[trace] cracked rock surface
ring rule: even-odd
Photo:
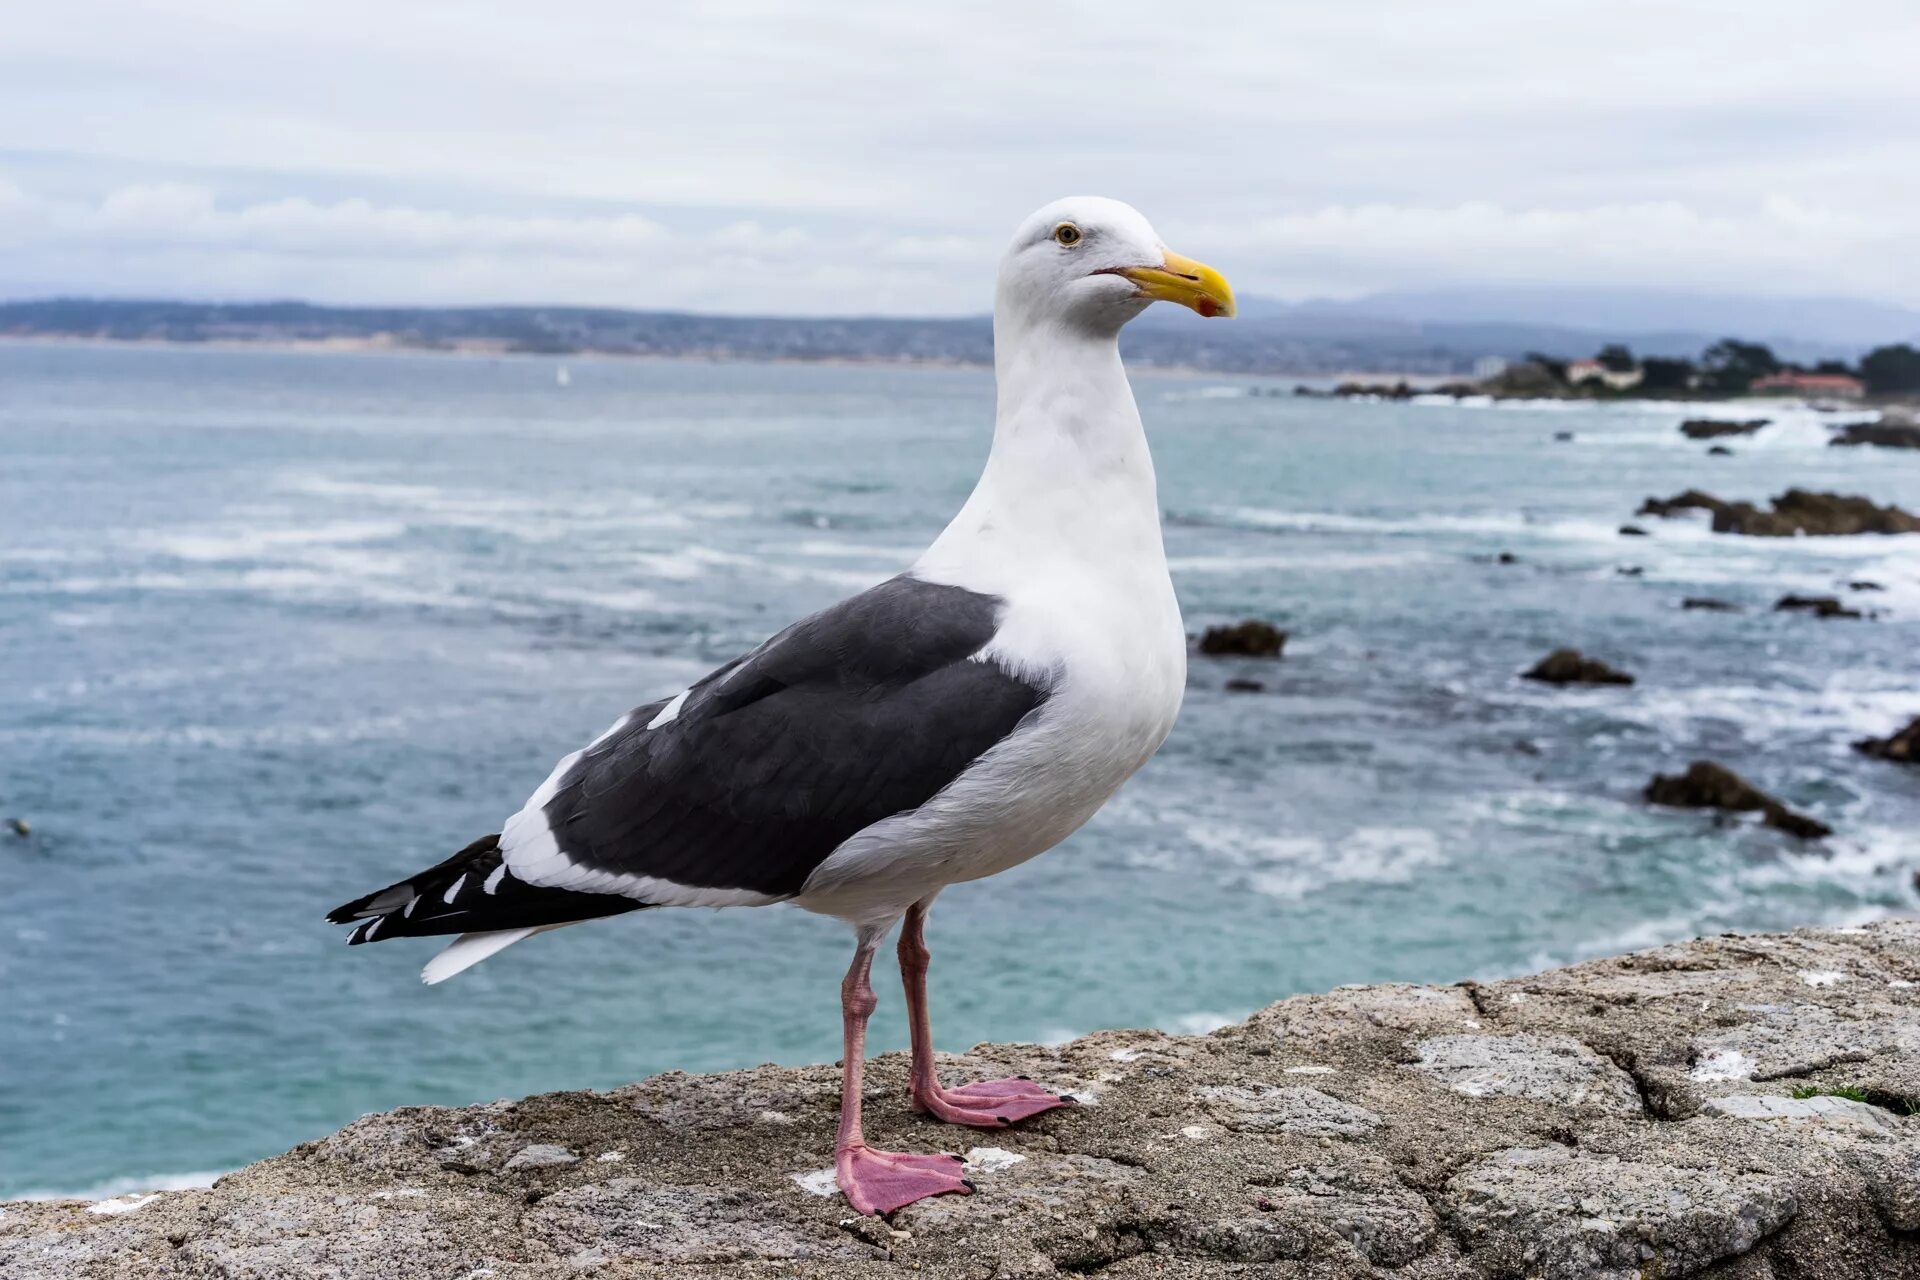
[[[220,1280],[524,1280],[706,1276],[1011,1278],[1060,1276],[1611,1280],[1697,1276],[1707,1280],[1920,1279],[1920,1047],[1920,922],[1891,921],[1861,928],[1701,940],[1491,984],[1354,986],[1285,1000],[1207,1037],[1108,1031],[1056,1048],[985,1044],[944,1064],[951,1081],[1025,1073],[1077,1094],[1084,1104],[993,1134],[942,1126],[907,1111],[903,1057],[877,1058],[868,1071],[869,1138],[885,1148],[965,1153],[979,1194],[922,1201],[884,1220],[855,1217],[832,1187],[831,1155],[839,1073],[831,1066],[656,1077],[609,1093],[564,1093],[464,1108],[401,1108],[224,1177],[211,1189],[129,1197],[107,1204],[13,1202],[0,1207],[0,1275],[12,1280],[214,1277]]]

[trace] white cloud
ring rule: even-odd
[[[1709,2],[1480,0],[1467,6],[1388,0],[1362,5],[1214,4],[1180,12],[1129,0],[997,0],[970,6],[801,7],[756,0],[649,7],[584,0],[532,7],[514,0],[294,0],[286,4],[77,2],[11,13],[0,49],[0,183],[0,291],[210,291],[449,301],[483,297],[770,310],[939,312],[984,306],[989,265],[1005,232],[1029,209],[1065,191],[1106,191],[1145,208],[1172,242],[1231,269],[1244,291],[1295,295],[1484,277],[1854,292],[1920,305],[1913,209],[1920,206],[1919,8],[1907,0]]]

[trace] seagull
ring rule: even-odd
[[[1234,315],[1233,291],[1217,270],[1168,250],[1139,211],[1112,199],[1076,196],[1044,206],[1021,224],[999,265],[994,312],[996,419],[990,454],[970,499],[907,571],[799,621],[680,692],[631,710],[591,743],[565,758],[503,827],[427,870],[335,909],[328,920],[351,924],[350,945],[420,935],[460,935],[424,967],[423,980],[435,984],[538,932],[643,908],[793,905],[849,923],[856,951],[840,987],[845,1057],[834,1172],[857,1212],[882,1215],[930,1195],[972,1192],[958,1155],[893,1153],[868,1146],[861,1125],[866,1024],[877,1003],[868,977],[877,946],[902,921],[898,952],[911,1030],[910,1104],[945,1123],[1000,1128],[1073,1101],[1024,1077],[945,1087],[936,1072],[926,993],[928,908],[942,888],[1004,872],[1054,847],[1087,821],[1156,751],[1171,731],[1185,690],[1186,638],[1165,558],[1152,458],[1117,345],[1122,326],[1160,299],[1212,316]]]

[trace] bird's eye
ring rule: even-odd
[[[1061,245],[1067,247],[1074,247],[1082,241],[1082,234],[1079,228],[1071,223],[1061,223],[1054,229],[1052,238]]]

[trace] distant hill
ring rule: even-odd
[[[1242,315],[1289,322],[1315,316],[1328,321],[1401,323],[1454,333],[1464,330],[1527,332],[1550,330],[1625,342],[1655,354],[1690,354],[1699,350],[1699,337],[1738,336],[1807,355],[1852,356],[1878,345],[1920,341],[1920,310],[1835,297],[1782,297],[1700,294],[1634,289],[1532,287],[1474,287],[1381,293],[1346,301],[1318,300],[1295,304],[1249,299]]]
[[[1479,358],[1541,351],[1564,356],[1589,355],[1605,342],[1623,341],[1644,354],[1693,355],[1724,335],[1763,340],[1791,359],[1850,358],[1879,343],[1920,337],[1920,313],[1842,303],[1809,304],[1799,331],[1773,333],[1766,326],[1792,317],[1757,309],[1741,324],[1732,301],[1676,300],[1667,313],[1648,295],[1564,296],[1568,312],[1593,323],[1552,323],[1551,294],[1395,294],[1349,302],[1288,303],[1248,297],[1237,322],[1204,322],[1157,308],[1126,333],[1126,352],[1138,364],[1238,374],[1319,375],[1362,370],[1437,375],[1466,373]],[[934,319],[731,316],[571,307],[359,308],[282,302],[242,303],[69,299],[0,303],[0,336],[198,343],[362,342],[415,350],[485,350],[550,354],[595,353],[678,357],[988,363],[991,359],[991,324],[985,316]],[[1868,336],[1842,341],[1813,335],[1842,332]]]

